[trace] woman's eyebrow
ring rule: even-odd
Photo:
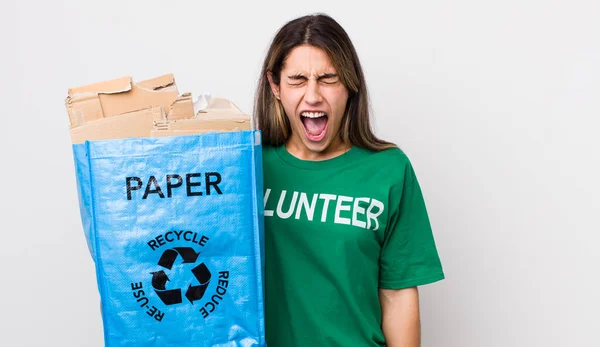
[[[326,74],[319,75],[317,78],[318,80],[327,79],[338,77],[338,74],[334,73],[324,73]],[[301,73],[297,73],[299,74],[296,74],[288,76],[289,79],[294,80],[304,80],[308,79]]]
[[[338,77],[338,74],[334,73],[326,73],[324,74],[319,76],[318,79],[326,79]]]
[[[295,74],[287,77],[290,79],[295,80],[303,79],[307,79],[303,74],[299,73],[297,74]]]

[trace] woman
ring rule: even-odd
[[[348,35],[338,23],[326,15],[312,15],[296,19],[283,26],[274,38],[264,62],[256,96],[255,113],[258,127],[263,133],[266,268],[265,281],[266,338],[269,347],[356,346],[420,346],[419,300],[417,286],[438,281],[444,278],[421,191],[410,162],[404,153],[391,143],[378,139],[371,131],[367,90],[358,57]]]

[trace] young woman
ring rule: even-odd
[[[367,90],[358,56],[346,32],[336,21],[325,15],[312,15],[296,19],[283,26],[274,38],[264,62],[255,100],[256,125],[263,133],[266,265],[265,283],[266,335],[268,347],[389,346],[420,346],[420,330],[418,286],[441,280],[444,276],[419,184],[408,157],[393,144],[377,138],[371,131]]]

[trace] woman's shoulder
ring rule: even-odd
[[[360,149],[365,155],[368,159],[379,162],[385,167],[401,167],[410,166],[410,160],[407,154],[402,150],[398,147],[392,147],[387,149],[379,150],[374,150]]]
[[[278,146],[267,145],[263,145],[262,148],[263,161],[264,160],[272,160],[274,156],[278,155],[277,154],[277,150]]]
[[[264,145],[262,147],[262,159],[263,167],[265,171],[270,172],[275,171],[281,168],[283,163],[280,156],[278,152],[280,146]]]
[[[411,182],[414,177],[414,170],[410,159],[406,152],[397,147],[393,147],[377,151],[362,149],[360,150],[364,153],[365,159],[368,163],[364,163],[373,168],[377,168],[378,173],[387,180],[390,180],[396,184],[403,183],[408,179]]]

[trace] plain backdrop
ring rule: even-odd
[[[1,119],[0,318],[0,346],[104,346],[94,266],[86,245],[79,215],[73,163],[64,98],[68,88],[128,75],[138,80],[174,72],[181,92],[206,93],[229,98],[247,113],[252,113],[254,90],[264,55],[274,33],[287,21],[312,12],[328,12],[347,30],[357,49],[367,77],[377,134],[398,144],[409,155],[421,181],[447,280],[421,288],[423,347],[599,346],[600,204],[600,22],[598,1],[511,0],[497,1],[466,0],[444,1],[353,2],[345,1],[247,2],[215,1],[1,1]]]

